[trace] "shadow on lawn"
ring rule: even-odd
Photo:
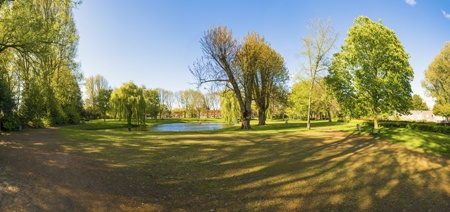
[[[42,146],[29,146],[40,139],[32,139],[20,147],[30,153],[30,159],[37,163],[57,157],[62,157],[59,165],[48,163],[41,166],[42,170],[50,171],[50,174],[66,173],[52,182],[46,181],[47,173],[35,170],[30,173],[17,171],[18,177],[34,176],[36,186],[46,186],[54,192],[45,197],[33,196],[41,202],[39,209],[116,210],[171,211],[175,210],[198,211],[356,211],[364,210],[373,211],[450,211],[450,177],[449,159],[431,156],[409,150],[404,147],[353,134],[334,132],[305,132],[303,133],[279,133],[258,135],[208,134],[133,134],[113,142],[108,139],[115,134],[98,133],[96,141],[52,140],[56,152],[50,152]],[[50,200],[58,197],[67,207]],[[61,151],[61,146],[65,146],[70,152]],[[71,179],[75,177],[87,179],[82,181]],[[0,195],[8,195],[3,188]],[[83,170],[78,173],[75,168]]]

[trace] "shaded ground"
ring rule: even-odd
[[[60,129],[41,129],[24,131],[0,136],[0,211],[256,211],[450,211],[450,162],[448,158],[429,155],[397,145],[367,137],[334,131],[322,132],[272,133],[262,135],[248,134],[181,134],[153,135],[138,133],[122,136],[113,132],[102,133],[94,131],[93,140],[60,135]]]

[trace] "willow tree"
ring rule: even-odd
[[[220,106],[221,114],[225,121],[226,122],[230,124],[235,122],[236,121],[237,121],[240,116],[240,107],[238,101],[234,92],[230,89],[226,89],[220,93]]]
[[[346,39],[339,52],[334,55],[327,79],[327,82],[334,92],[339,103],[349,108],[356,108],[373,117],[374,124],[374,128],[378,130],[378,114],[383,113],[392,113],[396,111],[402,114],[409,113],[409,108],[411,104],[411,94],[412,92],[410,83],[413,78],[413,72],[408,60],[410,56],[405,50],[398,38],[392,30],[382,25],[382,21],[374,22],[367,17],[362,16],[355,19],[353,26],[349,29]]]
[[[426,89],[427,95],[435,98],[436,102],[433,108],[433,113],[446,117],[450,117],[450,42],[446,42],[440,52],[436,55],[434,59],[425,72],[425,80],[422,81],[422,86]]]
[[[131,130],[132,123],[132,119],[134,119],[136,124],[141,125],[145,124],[145,117],[146,105],[144,95],[144,89],[137,86],[131,81],[124,84],[119,88],[112,91],[110,102],[112,111],[113,113],[118,114],[119,118],[125,118],[127,122],[128,129]]]

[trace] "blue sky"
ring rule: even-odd
[[[199,41],[205,31],[213,25],[225,25],[233,31],[234,37],[240,40],[250,31],[255,31],[263,35],[273,48],[285,58],[287,68],[292,75],[299,73],[303,58],[298,55],[302,49],[301,40],[307,33],[307,22],[317,18],[325,19],[331,18],[335,29],[340,32],[340,38],[334,52],[339,50],[354,19],[362,15],[367,16],[374,21],[381,19],[383,24],[394,31],[411,57],[410,61],[415,73],[415,78],[411,84],[414,93],[425,96],[420,81],[424,79],[424,71],[446,42],[450,40],[450,0],[339,0],[324,1],[318,0],[281,0],[275,1],[242,0],[238,1],[230,0],[122,0],[89,0],[82,3],[74,12],[75,19],[80,37],[78,56],[85,77],[97,74],[103,75],[113,87],[120,87],[123,82],[133,81],[138,85],[144,85],[148,88],[162,88],[173,91],[195,88],[195,80],[190,73],[188,67],[202,55]]]

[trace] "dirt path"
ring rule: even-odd
[[[125,210],[129,207],[138,204],[123,196],[117,193],[122,191],[120,187],[113,186],[103,180],[104,175],[108,173],[101,169],[102,164],[79,154],[66,152],[61,145],[63,140],[56,132],[56,128],[51,129],[29,130],[0,137],[0,211],[93,211],[114,211]]]

